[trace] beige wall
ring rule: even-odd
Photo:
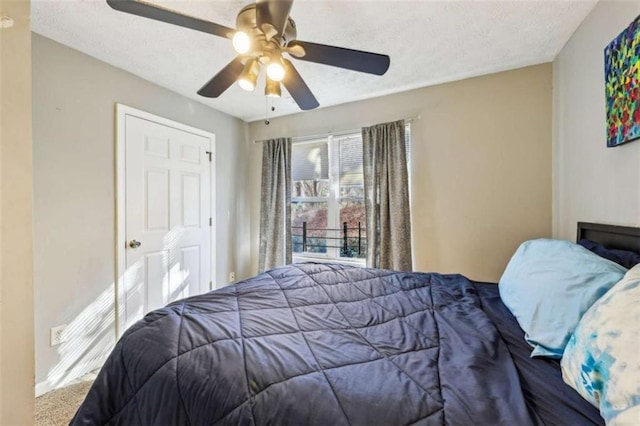
[[[174,93],[50,40],[33,34],[33,93],[35,220],[35,281],[36,379],[44,388],[58,386],[100,364],[112,347],[114,340],[114,248],[115,228],[114,150],[115,102],[121,103],[211,132],[216,134],[216,178],[217,268],[214,285],[225,286],[229,271],[236,271],[238,277],[247,277],[251,270],[249,251],[242,248],[249,242],[249,205],[243,189],[247,186],[248,167],[242,159],[248,156],[246,123]],[[49,328],[68,323],[69,341],[53,348],[49,346]]]
[[[33,423],[34,348],[33,337],[33,294],[32,271],[33,264],[32,183],[31,85],[31,36],[29,19],[30,1],[1,1],[0,13],[5,13],[16,21],[14,27],[0,30],[0,233],[0,425],[28,425]]]
[[[628,225],[640,225],[640,140],[613,148],[606,148],[606,121],[604,83],[604,48],[614,38],[640,13],[640,1],[600,1],[562,50],[553,64],[554,84],[554,228],[553,233],[556,238],[575,239],[576,221],[589,221]]]
[[[249,138],[259,140],[280,136],[299,136],[354,129],[371,124],[420,115],[421,119],[413,122],[412,169],[412,228],[414,244],[414,266],[415,270],[461,273],[478,280],[497,281],[510,257],[521,242],[534,237],[549,237],[551,233],[551,107],[552,101],[551,64],[544,64],[460,81],[274,119],[268,127],[261,121],[250,123]],[[257,263],[261,146],[256,143],[251,151],[252,249],[253,268],[257,270]]]

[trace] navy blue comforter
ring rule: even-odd
[[[521,391],[519,371],[504,341],[491,318],[483,310],[476,285],[461,276],[399,272],[310,263],[277,268],[240,283],[206,294],[186,299],[153,312],[127,331],[118,343],[71,424],[174,425],[251,424],[338,425],[343,424],[376,425],[417,424],[484,425],[526,425],[540,422]]]

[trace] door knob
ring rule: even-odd
[[[141,246],[141,242],[138,241],[134,239],[129,242],[129,247],[134,248],[139,248]]]

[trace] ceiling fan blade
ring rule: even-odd
[[[242,58],[239,56],[228,64],[204,85],[197,93],[200,95],[205,97],[216,98],[229,88],[237,79],[243,70]]]
[[[256,5],[256,20],[258,28],[262,29],[265,24],[270,25],[278,34],[282,35],[292,6],[293,0],[257,0]]]
[[[115,10],[167,23],[227,38],[231,38],[236,31],[231,28],[198,18],[193,17],[141,0],[107,0],[108,5]]]
[[[302,110],[310,110],[318,107],[320,105],[311,91],[293,65],[289,60],[283,58],[283,62],[285,70],[285,76],[282,82],[285,87]]]
[[[374,53],[333,46],[326,45],[302,41],[294,40],[287,44],[288,48],[297,46],[301,47],[306,51],[305,55],[297,58],[301,60],[313,62],[378,75],[384,75],[390,66],[390,59],[388,55]]]

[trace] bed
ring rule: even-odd
[[[596,425],[605,424],[597,409],[562,381],[559,359],[531,358],[531,346],[525,341],[523,329],[502,301],[496,284],[473,282],[462,276],[377,270],[334,264],[306,263],[277,268],[220,290],[180,301],[150,313],[122,336],[70,424],[77,425],[119,424],[123,425],[236,424],[352,425],[430,424],[444,425]],[[640,231],[636,228],[579,223],[577,237],[640,254]]]

